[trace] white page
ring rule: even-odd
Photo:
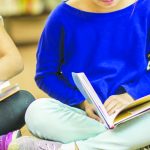
[[[0,92],[1,94],[1,90],[9,86],[10,86],[10,82],[8,81],[3,81],[5,82],[1,82],[0,85]]]

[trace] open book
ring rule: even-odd
[[[109,116],[105,108],[97,94],[92,86],[84,73],[72,73],[73,79],[76,85],[85,98],[91,103],[95,106],[97,113],[102,120],[106,127],[106,128],[111,129],[115,128],[117,125],[127,121],[131,119],[141,115],[149,111],[150,111],[150,95],[148,95],[137,100],[131,103],[119,110],[114,114],[111,116]]]
[[[0,101],[4,100],[8,97],[14,94],[20,90],[20,86],[19,88],[18,84],[13,85],[8,81],[4,81],[6,82],[2,82],[0,85]]]

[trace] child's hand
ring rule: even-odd
[[[89,117],[94,119],[100,122],[101,122],[101,120],[99,116],[97,114],[94,106],[93,105],[88,103],[85,107],[85,110],[88,117],[89,115]]]
[[[134,99],[127,93],[125,93],[123,94],[110,96],[106,101],[104,104],[105,107],[109,115],[112,115],[113,114],[118,110],[125,106],[134,101]]]
[[[88,116],[93,119],[98,120],[96,121],[100,121],[100,119],[98,115],[96,113],[94,106],[91,104],[86,100],[80,104],[79,105],[80,108],[84,110],[85,110],[85,111],[87,115]]]

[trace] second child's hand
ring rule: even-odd
[[[91,104],[86,100],[80,104],[79,105],[80,108],[84,110],[85,110],[85,111],[87,115],[88,116],[93,119],[98,120],[96,121],[101,121],[100,117],[96,114],[96,111],[93,105]]]
[[[113,114],[120,109],[126,106],[130,103],[134,101],[134,100],[128,93],[124,93],[124,94],[117,95],[113,95],[111,96],[105,101],[104,106],[106,109],[109,115],[112,115]]]

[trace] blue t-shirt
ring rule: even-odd
[[[148,58],[147,56],[150,51],[150,0],[138,0],[137,4],[131,5],[123,9],[114,12],[106,13],[96,13],[83,11],[70,6],[63,1],[49,16],[39,42],[37,54],[37,62],[36,75],[35,79],[38,86],[50,96],[62,102],[71,106],[76,105],[84,101],[85,99],[76,87],[73,81],[71,73],[74,72],[84,72],[87,76],[103,103],[110,96],[116,94],[120,94],[123,92],[127,92],[135,99],[139,98],[148,94],[150,94],[150,71],[147,71]]]

